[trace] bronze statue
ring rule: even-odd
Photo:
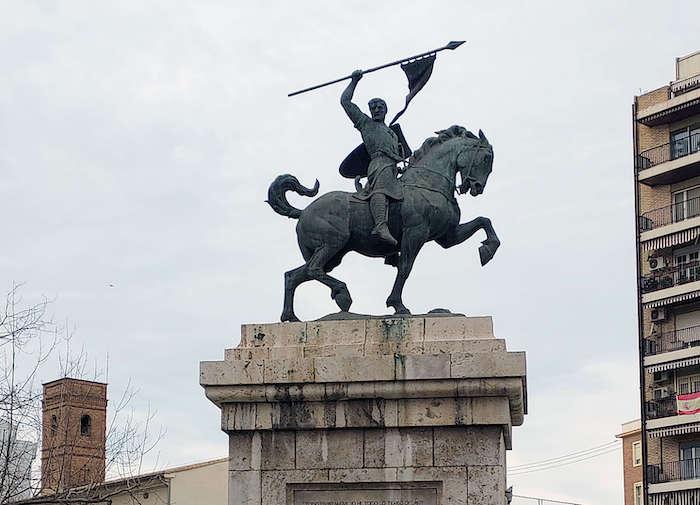
[[[407,159],[407,165],[400,177],[397,164],[411,154],[396,121],[430,77],[436,52],[459,47],[462,42],[457,41],[433,51],[370,69],[366,73],[399,63],[408,77],[409,91],[405,106],[387,126],[385,120],[387,109],[384,100],[376,98],[369,101],[370,116],[363,113],[352,101],[354,90],[363,73],[358,70],[347,77],[295,92],[291,96],[346,79],[352,80],[341,96],[341,104],[361,135],[363,143],[345,159],[339,170],[346,177],[367,176],[367,185],[353,193],[336,191],[322,195],[303,210],[294,207],[286,200],[286,192],[293,191],[302,196],[316,197],[319,189],[318,179],[313,188],[304,187],[292,174],[278,176],[269,187],[267,203],[279,214],[299,220],[296,227],[298,242],[305,264],[285,273],[285,296],[281,321],[297,321],[293,305],[295,289],[305,281],[316,280],[331,288],[331,294],[341,311],[349,311],[352,299],[345,283],[329,275],[348,252],[353,251],[369,257],[384,257],[386,263],[398,268],[393,288],[386,302],[398,314],[411,314],[402,299],[403,288],[419,252],[426,242],[433,241],[446,248],[462,243],[482,228],[487,236],[478,249],[482,266],[490,261],[500,244],[489,219],[481,216],[460,225],[460,210],[455,197],[456,192],[477,196],[483,193],[492,168],[493,148],[481,130],[477,136],[460,126],[452,126],[425,140],[421,147]],[[457,186],[456,177],[459,172],[461,184]]]
[[[374,226],[369,204],[355,193],[334,191],[321,196],[302,211],[288,204],[285,194],[289,190],[305,196],[316,196],[319,188],[318,180],[312,189],[306,188],[292,175],[279,175],[268,189],[268,202],[278,214],[299,220],[296,228],[299,245],[306,264],[285,273],[285,297],[281,321],[297,321],[293,308],[294,291],[302,282],[316,280],[330,287],[332,297],[342,311],[348,311],[353,302],[345,283],[329,275],[347,252],[354,251],[369,257],[390,257],[399,254],[396,263],[398,271],[393,288],[386,302],[399,314],[410,314],[402,299],[402,291],[419,251],[426,242],[434,240],[445,249],[462,243],[482,228],[487,236],[479,249],[481,264],[485,265],[493,257],[500,243],[489,219],[481,216],[460,225],[460,210],[455,198],[457,172],[461,176],[460,193],[470,192],[472,196],[479,196],[484,190],[493,164],[493,148],[480,130],[478,137],[459,125],[438,132],[438,137],[428,138],[411,158],[407,169],[398,182],[403,188],[403,201],[389,203],[388,229],[398,242],[396,247],[372,235]]]
[[[362,77],[362,70],[356,70],[352,75],[351,82],[342,94],[340,102],[346,113],[360,133],[367,152],[371,160],[367,169],[367,185],[356,197],[363,200],[369,200],[370,209],[374,224],[371,235],[392,246],[396,246],[397,242],[391,234],[387,225],[388,213],[388,198],[398,202],[403,199],[402,187],[397,180],[397,163],[403,159],[400,152],[398,138],[395,132],[384,123],[387,112],[386,102],[380,98],[372,98],[368,104],[371,116],[367,116],[351,101],[357,84]]]

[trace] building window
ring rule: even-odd
[[[58,430],[58,421],[56,415],[52,415],[50,421],[50,436],[52,437],[56,435]]]
[[[677,394],[688,394],[698,392],[700,391],[700,373],[692,375],[677,377],[676,382],[676,390]]]
[[[697,249],[693,250],[684,249],[677,252],[674,256],[674,262],[676,267],[676,276],[675,283],[678,284],[700,280],[700,250]],[[700,210],[700,205],[698,205],[698,209]],[[700,199],[697,200],[700,204]]]
[[[638,482],[634,484],[634,505],[643,505],[643,491],[642,482]]]
[[[632,443],[632,452],[633,466],[641,466],[642,462],[642,452],[641,441],[636,441]]]
[[[695,125],[672,132],[670,136],[671,154],[671,158],[674,159],[682,157],[700,151],[700,125]]]
[[[700,215],[700,186],[676,192],[673,195],[672,217],[674,222],[678,222],[693,217]]]
[[[81,436],[84,436],[89,437],[91,433],[91,419],[89,415],[83,415],[80,420],[80,428]]]

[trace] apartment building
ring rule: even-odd
[[[675,79],[667,85],[635,97],[633,107],[637,227],[640,372],[642,410],[641,415],[644,501],[648,505],[700,505],[700,51],[677,59]]]

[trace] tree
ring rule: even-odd
[[[111,503],[110,499],[115,493],[99,485],[105,474],[99,475],[78,490],[68,489],[59,483],[71,480],[62,478],[75,469],[75,429],[91,429],[89,416],[78,423],[51,418],[47,426],[42,426],[42,390],[39,372],[48,364],[56,365],[56,357],[61,377],[86,379],[86,356],[84,352],[72,356],[69,345],[70,335],[56,326],[46,312],[51,302],[46,298],[27,304],[20,295],[21,285],[13,284],[6,296],[0,315],[0,505],[22,500],[33,503]],[[162,436],[162,431],[152,435],[151,430],[154,414],[149,411],[144,419],[136,416],[131,405],[137,391],[129,384],[115,402],[111,402],[106,422],[105,471],[110,476],[128,477],[142,472],[143,457],[153,450]],[[62,437],[69,450],[45,451],[41,466],[36,457],[43,432]],[[41,479],[41,467],[59,474],[52,479]],[[61,344],[67,346],[65,356],[57,356]],[[86,388],[84,395],[90,394]]]

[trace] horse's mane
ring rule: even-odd
[[[456,125],[454,125],[444,130],[438,131],[436,137],[431,137],[426,139],[420,148],[415,151],[409,160],[409,164],[413,164],[421,159],[436,146],[455,138],[468,138],[478,140],[480,139],[466,128]]]

